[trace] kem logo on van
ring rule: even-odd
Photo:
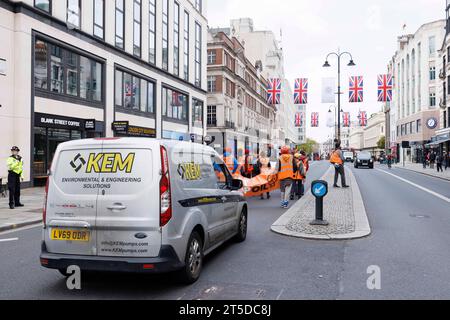
[[[71,162],[71,166],[74,168],[75,172],[79,172],[85,165],[86,168],[86,173],[113,173],[122,172],[131,173],[132,171],[135,159],[135,153],[130,153],[125,157],[120,153],[90,153],[87,163],[81,155],[77,155],[73,161]]]

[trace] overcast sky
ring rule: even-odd
[[[351,52],[357,66],[350,68],[345,66],[342,73],[342,81],[345,93],[342,97],[344,111],[351,112],[353,121],[361,109],[371,114],[380,111],[382,106],[377,100],[377,75],[386,73],[388,60],[395,54],[397,37],[403,33],[414,33],[422,24],[436,20],[445,18],[445,0],[280,0],[276,1],[266,0],[207,0],[209,27],[229,26],[230,19],[248,17],[253,18],[255,30],[271,30],[279,37],[281,29],[283,36],[282,41],[285,57],[285,69],[292,86],[295,78],[305,77],[310,79],[310,93],[307,114],[308,129],[307,136],[323,143],[334,130],[326,127],[326,119],[331,104],[321,104],[321,78],[326,77],[333,77],[337,75],[336,58],[329,59],[334,68],[328,69],[322,68],[327,53],[338,50]],[[352,104],[348,103],[348,76],[363,75],[365,84],[365,103]],[[314,111],[320,112],[321,128],[310,128],[310,114]],[[344,65],[348,63],[347,57],[343,59]],[[402,29],[406,23],[406,31]]]

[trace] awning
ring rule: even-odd
[[[450,139],[446,139],[444,140],[436,141],[432,143],[431,143],[424,145],[427,147],[431,147],[440,146],[438,145],[443,144],[450,141]]]

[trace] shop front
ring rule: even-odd
[[[33,159],[32,174],[33,180],[33,184],[37,186],[45,184],[49,169],[58,145],[64,142],[75,140],[100,137],[104,136],[104,123],[93,119],[85,119],[73,118],[55,115],[36,113],[34,115],[34,125],[33,132],[34,136]]]
[[[156,138],[156,129],[154,128],[139,127],[139,126],[130,125],[129,121],[117,121],[112,123],[112,128],[115,137],[131,137],[152,138]]]

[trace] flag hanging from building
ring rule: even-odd
[[[268,92],[267,100],[268,104],[272,105],[276,105],[280,104],[281,100],[281,80],[279,79],[270,79],[269,82],[267,90]]]
[[[322,81],[322,103],[335,103],[335,82],[336,84],[335,78],[324,78]]]
[[[308,102],[308,79],[305,78],[295,79],[294,99],[294,104],[307,104]]]
[[[359,123],[361,127],[366,127],[368,123],[368,121],[367,112],[363,111],[360,111],[359,114]]]
[[[378,101],[381,102],[388,102],[392,101],[393,82],[393,78],[391,74],[387,74],[383,75],[379,75],[378,78]]]
[[[349,82],[349,102],[352,103],[358,103],[363,102],[363,89],[364,85],[363,78],[362,76],[351,76]]]
[[[351,119],[350,113],[348,112],[344,112],[343,115],[343,127],[348,127],[346,128],[350,127]]]
[[[311,118],[311,125],[314,129],[314,127],[319,127],[319,113],[315,112],[313,112]]]
[[[297,114],[296,112],[295,119],[295,127],[301,127],[303,124],[303,113],[299,112]]]

